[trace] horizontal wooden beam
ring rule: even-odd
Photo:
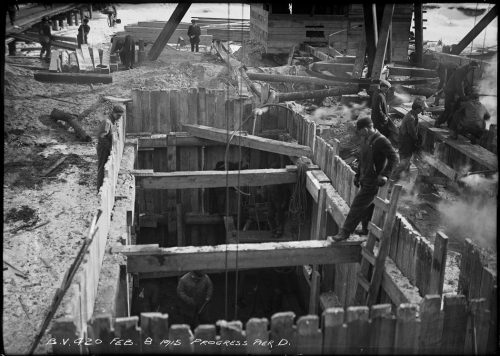
[[[139,245],[132,245],[113,250],[113,252],[120,252],[127,256],[127,269],[128,273],[174,272],[186,272],[196,270],[202,270],[206,272],[220,271],[226,268],[232,270],[236,268],[236,258],[238,262],[237,268],[265,268],[302,265],[315,263],[317,264],[355,263],[360,261],[361,241],[353,242],[334,243],[324,240],[308,240],[306,241],[278,242],[218,245],[214,246],[196,246],[165,248],[143,248]]]
[[[34,79],[38,81],[45,82],[63,83],[80,84],[89,84],[100,83],[107,84],[112,83],[113,79],[111,75],[107,74],[89,73],[64,73],[42,72],[34,73]]]
[[[232,145],[240,145],[244,147],[280,154],[294,156],[303,156],[312,157],[312,151],[310,147],[293,143],[274,140],[252,135],[246,135],[236,132],[201,125],[189,124],[184,124],[183,126],[188,132],[197,137],[219,142],[226,143],[231,135],[235,134],[230,143]]]
[[[260,186],[282,184],[295,183],[297,179],[297,172],[286,169],[255,169],[251,170],[231,171],[201,171],[163,172],[154,173],[150,170],[135,170],[130,172],[135,175],[136,186],[146,189],[181,189],[226,187],[226,184],[232,187],[239,186]]]
[[[389,65],[388,68],[390,75],[405,76],[418,77],[429,78],[433,78],[438,77],[436,70],[421,68],[412,67],[408,67]]]
[[[318,203],[319,191],[323,183],[330,183],[330,180],[322,170],[310,170],[306,172],[306,189],[312,197],[315,202]],[[325,184],[325,189],[327,186]]]

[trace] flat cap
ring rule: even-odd
[[[124,112],[124,110],[122,106],[117,105],[116,104],[113,108],[112,112],[115,113],[123,114]]]
[[[356,125],[357,130],[363,129],[364,128],[369,127],[373,125],[372,119],[368,117],[364,117],[357,120]]]
[[[387,87],[390,88],[391,88],[391,83],[390,85],[389,81],[382,79],[381,78],[380,83],[381,87],[382,85]]]

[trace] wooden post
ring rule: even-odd
[[[245,328],[246,334],[247,345],[246,350],[248,354],[256,355],[259,354],[269,354],[271,350],[267,347],[267,343],[269,339],[268,325],[269,323],[266,318],[252,318],[248,320]],[[256,342],[257,340],[261,340],[261,342]],[[215,334],[214,337],[215,340]]]
[[[168,213],[168,235],[169,239],[173,239],[177,238],[177,221],[176,217],[177,209],[176,207],[177,203],[177,189],[170,189],[167,191],[168,201],[167,199]],[[169,172],[176,171],[177,167],[176,158],[176,138],[175,134],[167,134],[167,167]]]
[[[312,315],[316,315],[318,312],[318,306],[320,290],[320,275],[318,271],[317,270],[317,265],[313,266],[313,271],[311,275],[311,284],[309,302],[309,309],[308,313]]]
[[[359,354],[368,349],[370,338],[369,311],[368,307],[364,306],[357,306],[355,307],[348,307],[347,310],[346,320],[347,328],[347,352],[351,354]]]
[[[193,339],[193,335],[190,328],[188,324],[179,324],[171,326],[168,335],[168,340],[180,340],[180,343],[171,343],[168,347],[168,352],[176,354],[192,354],[194,349]],[[163,347],[165,345],[160,345]]]
[[[432,258],[432,262],[430,278],[429,287],[426,294],[443,294],[443,287],[445,271],[447,253],[448,237],[442,232],[438,231],[436,234],[436,237],[434,245],[434,253]]]
[[[152,46],[148,54],[149,60],[156,60],[159,56],[173,33],[188,10],[191,4],[189,1],[185,3],[179,3],[170,18]]]
[[[57,31],[59,30],[58,21],[57,19],[53,18],[51,19],[52,23],[52,29],[53,31]]]
[[[68,26],[73,26],[73,14],[70,10],[66,15],[67,22]]]
[[[16,45],[17,41],[13,40],[14,41],[9,42],[8,47],[9,56],[15,56],[16,54]]]
[[[78,17],[79,13],[78,11],[75,11],[71,14],[74,15],[74,22],[75,26],[79,26],[79,21]],[[83,24],[83,18],[81,19],[82,21]]]
[[[141,313],[140,317],[141,323],[141,334],[142,338],[141,342],[142,346],[142,352],[151,354],[152,353],[162,353],[164,350],[164,346],[159,344],[168,333],[169,327],[169,321],[168,314],[163,314],[155,312],[151,312],[149,313]]]
[[[377,305],[372,305],[370,313],[370,320],[371,318],[369,353],[386,354],[392,354],[393,350],[396,320],[391,311],[391,304],[381,304]]]
[[[89,19],[92,19],[93,18],[92,15],[93,10],[92,5],[93,4],[89,4],[88,7],[89,15]]]
[[[472,251],[474,250],[474,246],[469,238],[466,238],[462,249],[460,271],[458,285],[458,292],[464,295],[468,295],[469,291],[469,287],[471,278],[471,263]]]
[[[321,354],[322,349],[323,337],[321,330],[318,327],[319,321],[319,317],[316,315],[307,315],[299,318],[297,322],[297,354],[310,354],[317,355]]]
[[[138,63],[140,64],[144,61],[145,57],[144,42],[144,40],[143,39],[139,39],[139,44],[138,59]]]
[[[463,353],[467,322],[467,309],[465,297],[462,295],[444,295],[444,311],[443,334],[441,346],[441,354],[456,354]]]
[[[140,334],[141,330],[138,326],[139,316],[131,316],[133,317],[116,318],[114,324],[114,329],[115,337],[121,339],[125,340],[130,339],[133,344],[131,345],[124,345],[124,343],[117,344],[113,344],[115,352],[122,354],[135,354],[140,353],[141,347],[141,336]]]
[[[347,329],[344,323],[344,308],[329,308],[323,312],[323,323],[322,321],[324,338],[323,339],[323,354],[327,355],[334,354],[342,354],[346,353],[346,343]]]
[[[364,27],[366,43],[366,49],[368,57],[368,72],[367,77],[370,77],[376,50],[378,39],[378,33],[376,16],[376,4],[365,3],[363,4],[364,22]]]
[[[417,319],[417,311],[418,307],[414,304],[404,303],[397,308],[397,317],[394,344],[394,354],[415,354],[417,350],[420,330],[420,323]]]
[[[370,77],[377,80],[381,79],[381,74],[384,64],[385,57],[386,53],[390,27],[391,27],[395,4],[385,4],[384,9],[380,31],[378,39],[377,46],[374,59]]]
[[[177,231],[177,246],[183,246],[185,245],[184,226],[183,215],[182,208],[182,204],[177,204],[176,207],[176,213],[177,221],[176,219]]]
[[[62,29],[64,28],[64,20],[65,19],[61,18],[59,19],[58,20],[58,24],[61,30]]]
[[[199,339],[200,340],[216,340],[216,325],[204,325],[200,325],[196,327],[194,337],[195,340]],[[220,346],[214,344],[210,345],[205,344],[201,345],[201,342],[195,342],[194,347],[194,354],[210,354],[212,355],[220,353]]]
[[[366,32],[363,32],[361,36],[362,36],[357,48],[356,57],[352,73],[352,77],[356,79],[362,78],[362,74],[364,66],[365,60],[365,56],[367,51]]]
[[[414,13],[415,35],[415,47],[416,63],[415,63],[418,67],[422,66],[423,56],[423,28],[422,7],[422,3],[414,3]]]
[[[276,355],[291,354],[295,354],[297,345],[296,342],[296,332],[294,326],[295,313],[291,312],[280,312],[272,315],[271,319],[271,323],[270,340],[280,340],[284,339],[289,342],[280,346],[276,346],[271,349],[271,354]]]
[[[80,18],[83,24],[83,19],[85,18],[84,9],[82,8],[79,9],[80,17]]]
[[[94,340],[98,339],[103,340],[109,340],[110,341],[98,344],[91,345],[89,349],[92,354],[105,354],[112,353],[113,346],[108,344],[114,337],[114,333],[112,329],[112,319],[110,314],[105,315],[97,315],[88,323],[87,328],[87,335]]]
[[[482,355],[486,353],[489,328],[489,321],[492,316],[494,317],[487,308],[486,299],[483,298],[479,299],[472,299],[469,303],[469,316],[467,326],[467,330],[464,349],[464,354]]]
[[[221,353],[224,354],[234,355],[237,354],[246,354],[246,348],[247,347],[243,346],[245,339],[243,335],[242,326],[242,322],[238,320],[229,322],[223,321],[219,321],[218,324],[220,327],[220,336],[222,340],[228,340],[235,341],[232,345],[221,347]]]
[[[441,344],[443,329],[443,313],[441,310],[441,296],[437,295],[427,295],[423,298],[420,307],[421,331],[419,337],[419,345],[418,354],[434,354],[439,353],[439,349]]]

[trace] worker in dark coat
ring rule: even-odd
[[[385,185],[391,175],[392,170],[399,162],[398,155],[387,138],[375,129],[372,120],[366,117],[357,120],[356,126],[358,134],[362,137],[362,141],[360,149],[359,164],[355,175],[354,184],[361,189],[356,195],[351,205],[349,212],[343,225],[338,234],[332,238],[336,242],[348,239],[350,235],[354,232],[360,221],[362,224],[362,230],[357,233],[364,235],[368,234],[368,224],[371,218],[373,212],[374,206],[373,202],[377,194],[380,187]]]
[[[48,18],[49,17],[43,17],[41,25],[39,29],[39,40],[42,47],[41,50],[40,55],[40,59],[42,59],[45,52],[45,59],[48,60],[50,59],[51,51],[51,43],[53,39],[53,37],[51,33],[51,29],[50,22]]]
[[[107,161],[111,151],[112,147],[113,138],[116,130],[115,125],[117,121],[121,118],[124,112],[124,107],[117,105],[113,107],[112,111],[106,119],[102,121],[98,131],[98,142],[97,147],[98,165],[97,184],[97,188],[98,192],[103,182],[104,176],[104,167]]]
[[[123,46],[121,50],[120,51],[120,57],[122,62],[126,69],[132,69],[134,64],[135,64],[135,42],[134,38],[130,35],[126,35]]]
[[[473,85],[473,81],[474,71],[478,66],[477,62],[473,61],[456,69],[447,82],[444,88],[445,102],[444,112],[440,116],[435,122],[435,126],[438,127],[446,122],[449,128],[451,126],[451,122],[453,118],[454,113],[459,106],[461,101],[465,100],[466,95],[468,95]]]
[[[491,118],[490,114],[484,105],[479,100],[479,95],[476,89],[473,89],[472,92],[465,101],[461,103],[454,115],[451,128],[452,132],[451,139],[456,139],[459,134],[470,136],[471,142],[473,144],[477,144],[486,133],[486,122]]]
[[[421,150],[422,139],[418,125],[418,115],[424,111],[426,104],[422,99],[415,99],[412,105],[412,108],[404,117],[399,128],[399,153],[400,163],[394,170],[392,177],[395,181],[399,180],[403,172],[409,172],[412,156]]]
[[[197,25],[195,20],[191,20],[192,24],[189,26],[188,31],[188,36],[190,39],[191,47],[191,51],[194,52],[196,48],[196,52],[199,52],[199,46],[201,31],[199,25]]]
[[[373,123],[375,129],[379,131],[383,135],[393,142],[397,141],[396,135],[397,129],[388,114],[387,95],[391,85],[388,81],[382,79],[380,82],[380,89],[372,95],[371,112],[371,119]]]
[[[177,288],[177,294],[182,301],[185,307],[186,315],[189,320],[189,324],[194,328],[200,323],[207,323],[207,305],[211,300],[213,292],[213,284],[208,275],[200,271],[192,271],[180,277]]]
[[[456,63],[451,62],[447,62],[439,61],[436,67],[436,71],[440,80],[435,96],[435,100],[434,105],[438,107],[440,99],[442,97],[442,93],[446,84],[458,67]]]
[[[78,46],[80,49],[82,44],[87,44],[88,42],[88,33],[90,32],[89,19],[85,18],[82,25],[78,28],[78,32],[77,39]]]

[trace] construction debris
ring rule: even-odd
[[[55,108],[51,113],[51,118],[54,120],[60,120],[65,122],[74,129],[76,135],[79,140],[86,142],[92,141],[92,138],[85,132],[81,126],[77,121],[77,116],[67,113]]]

